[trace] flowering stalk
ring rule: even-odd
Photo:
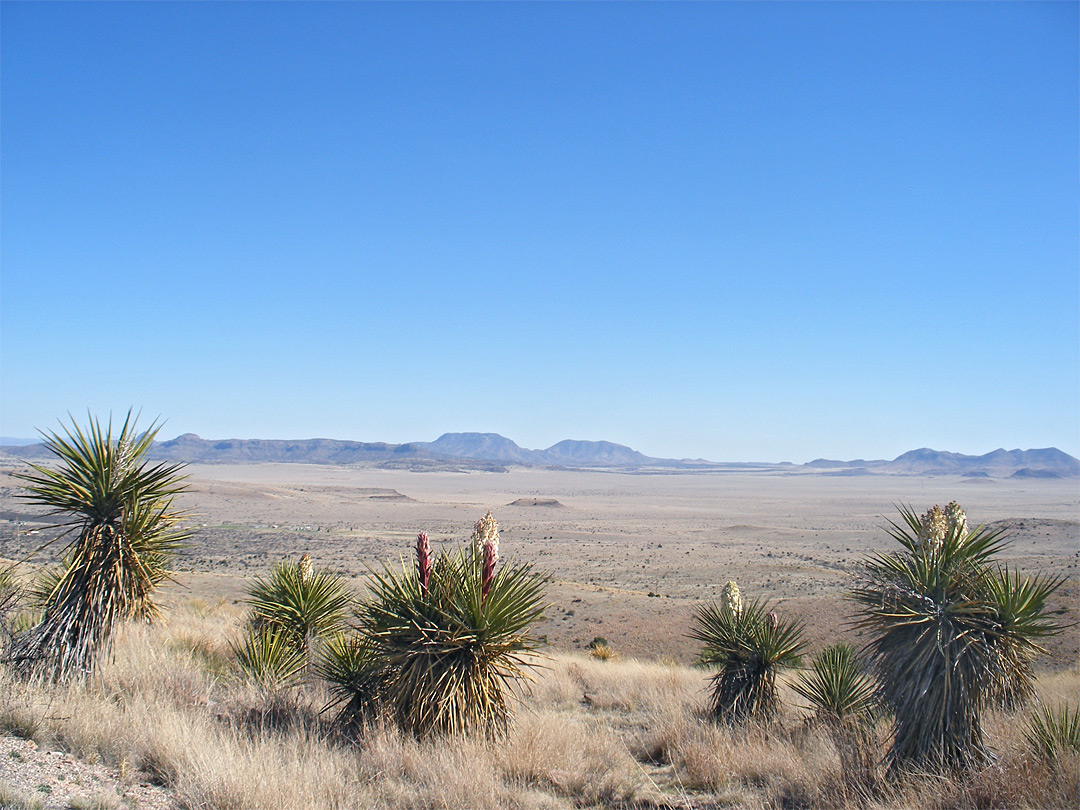
[[[727,582],[722,592],[721,599],[722,608],[733,616],[737,618],[742,612],[743,607],[741,593],[737,582],[733,580]]]
[[[421,592],[426,595],[429,589],[432,563],[431,558],[431,550],[429,538],[426,532],[422,531],[417,534],[416,549],[417,561],[416,565],[418,578],[421,586]]]
[[[494,571],[498,556],[497,550],[495,544],[491,542],[486,542],[483,547],[482,575],[481,578],[482,600],[486,599],[490,589],[494,575]]]
[[[476,522],[471,539],[473,551],[478,557],[482,557],[485,545],[492,544],[496,561],[499,555],[499,535],[498,524],[490,509],[484,516]]]
[[[312,559],[308,553],[304,553],[300,559],[298,566],[298,571],[301,582],[305,584],[310,581],[314,573],[313,564]]]

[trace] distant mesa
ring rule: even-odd
[[[358,496],[369,500],[393,502],[415,502],[415,499],[401,493],[395,489],[381,488],[362,488],[357,491]]]
[[[551,498],[520,498],[508,504],[508,506],[525,507],[568,508],[558,500]]]

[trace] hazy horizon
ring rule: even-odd
[[[430,441],[445,432],[495,432],[531,449],[576,437],[620,443],[653,457],[764,461],[895,457],[920,446],[977,456],[998,448],[1056,448],[1080,457],[1080,56],[1077,3],[523,4],[40,4],[3,2],[0,29],[0,434],[29,438],[67,418],[142,410],[144,425],[160,415],[170,436]]]

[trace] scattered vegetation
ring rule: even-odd
[[[696,610],[690,636],[703,644],[700,661],[703,665],[719,669],[714,676],[710,714],[728,723],[741,723],[752,720],[765,721],[774,718],[780,708],[776,677],[780,670],[799,665],[805,646],[802,624],[796,621],[783,620],[762,600],[744,604],[737,583],[730,581],[725,587],[720,604],[705,604]]]
[[[159,429],[156,425],[139,435],[130,411],[118,434],[114,435],[111,421],[104,427],[93,417],[85,430],[73,422],[63,435],[45,432],[42,444],[57,456],[58,467],[32,465],[33,472],[16,476],[26,484],[22,498],[70,518],[62,537],[74,532],[75,537],[66,550],[61,569],[48,580],[48,593],[42,595],[42,618],[36,625],[14,637],[4,655],[6,662],[25,675],[61,681],[93,672],[118,623],[131,618],[155,619],[158,612],[152,598],[154,590],[167,575],[168,559],[190,533],[178,526],[181,516],[172,510],[173,498],[184,489],[179,464],[149,464],[145,457]]]
[[[856,624],[871,635],[866,649],[878,678],[881,696],[894,718],[889,756],[893,769],[916,768],[934,771],[958,771],[984,764],[990,759],[982,724],[984,712],[993,704],[1016,705],[1033,689],[1032,657],[1043,651],[1039,640],[1064,628],[1047,610],[1047,599],[1063,583],[1061,578],[1036,576],[1027,580],[993,562],[1003,545],[1003,531],[981,527],[969,532],[964,511],[953,501],[944,510],[936,506],[920,517],[909,507],[901,507],[902,522],[890,524],[890,535],[904,547],[899,553],[872,555],[866,563],[865,581],[851,593],[862,612]]]

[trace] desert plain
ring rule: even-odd
[[[909,504],[918,511],[956,499],[966,508],[970,522],[1007,526],[1010,538],[1001,559],[1025,572],[1065,576],[1053,606],[1076,617],[1080,555],[1080,486],[1075,479],[994,479],[953,476],[844,475],[766,471],[663,474],[517,468],[504,472],[424,472],[310,464],[189,465],[189,491],[177,501],[198,531],[176,561],[176,578],[162,593],[164,603],[196,600],[241,602],[251,578],[266,574],[276,561],[309,553],[317,564],[347,576],[362,594],[367,571],[387,563],[411,563],[411,545],[419,529],[429,532],[435,551],[467,541],[474,521],[491,509],[500,522],[502,557],[531,564],[549,576],[547,616],[537,630],[554,650],[579,650],[601,636],[622,656],[691,662],[698,648],[686,635],[695,605],[718,597],[726,581],[735,579],[748,597],[774,599],[776,610],[804,619],[813,648],[841,637],[859,641],[844,594],[856,581],[865,555],[898,547],[883,528],[899,516],[895,505]],[[8,460],[0,471],[0,559],[22,559],[55,533],[37,509],[18,499],[18,482],[11,476],[22,464]],[[1040,661],[1040,669],[1074,665],[1080,654],[1080,631],[1075,625],[1051,643],[1053,655]],[[35,563],[48,563],[55,547],[30,559]]]

